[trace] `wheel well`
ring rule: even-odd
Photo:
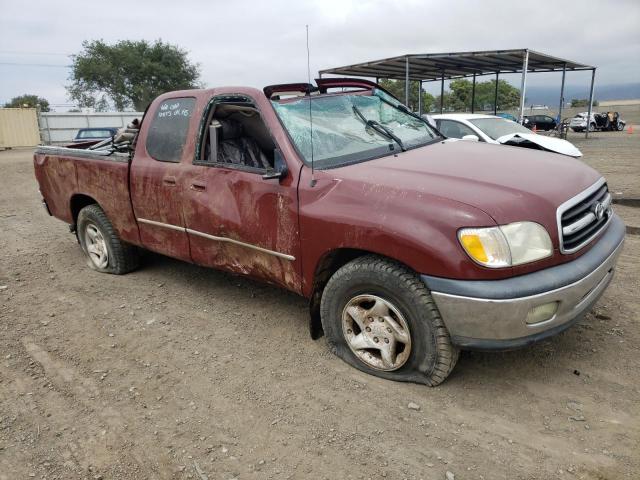
[[[87,195],[81,194],[77,194],[72,196],[70,203],[70,208],[72,216],[73,222],[73,228],[76,225],[79,212],[85,207],[92,204],[98,204],[94,199]]]
[[[314,339],[320,338],[323,334],[320,316],[320,303],[323,291],[328,281],[335,272],[344,265],[357,258],[365,255],[369,255],[373,253],[365,250],[346,248],[339,248],[331,251],[324,255],[319,261],[315,271],[313,289],[309,300],[310,318],[310,322],[309,326],[311,337]]]

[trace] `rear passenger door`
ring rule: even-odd
[[[301,287],[298,221],[297,180],[298,171],[290,168],[287,177],[280,179],[266,179],[262,177],[272,166],[277,145],[264,121],[263,110],[271,108],[268,104],[259,105],[257,100],[246,95],[226,95],[213,98],[200,126],[194,158],[184,164],[183,189],[183,206],[192,259],[195,263],[251,276],[300,293]]]
[[[182,207],[183,195],[182,178],[184,171],[180,163],[186,155],[189,134],[196,131],[197,119],[193,119],[197,99],[190,97],[177,97],[162,100],[150,108],[144,120],[148,126],[139,139],[130,173],[130,189],[133,208],[138,224],[142,243],[147,249],[186,261],[191,260]]]

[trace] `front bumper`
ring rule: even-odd
[[[506,350],[522,347],[556,334],[568,328],[586,314],[602,294],[612,279],[616,263],[624,242],[625,226],[615,213],[607,229],[588,252],[573,261],[532,273],[502,280],[484,281],[468,281],[447,279],[423,275],[422,279],[430,289],[435,302],[449,331],[453,344],[464,349],[491,350]],[[557,311],[549,318],[536,323],[527,323],[528,314],[533,308],[557,301]]]

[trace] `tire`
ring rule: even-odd
[[[618,123],[617,128],[618,131],[623,131],[625,125],[621,123]]]
[[[579,128],[574,128],[572,127],[571,129],[572,131],[578,133],[576,132],[580,132],[583,130]]]
[[[595,124],[591,123],[589,126],[589,132],[594,132],[596,128]]]
[[[411,382],[435,386],[443,382],[454,368],[460,351],[452,345],[449,334],[427,287],[415,273],[401,264],[377,256],[369,255],[354,260],[340,268],[330,279],[323,292],[320,310],[322,326],[331,351],[347,363],[366,373],[389,380]],[[385,362],[383,351],[394,350],[394,354],[387,354]]]
[[[125,274],[137,268],[139,264],[139,257],[137,248],[122,241],[104,212],[99,205],[94,204],[83,208],[79,213],[77,221],[77,235],[81,246],[87,258],[87,262],[90,268],[103,273],[118,274]]]

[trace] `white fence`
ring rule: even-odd
[[[58,144],[69,143],[73,139],[80,128],[113,127],[120,128],[125,126],[135,118],[142,119],[143,112],[116,112],[94,113],[67,113],[47,112],[39,114],[39,124],[41,141],[45,144]]]

